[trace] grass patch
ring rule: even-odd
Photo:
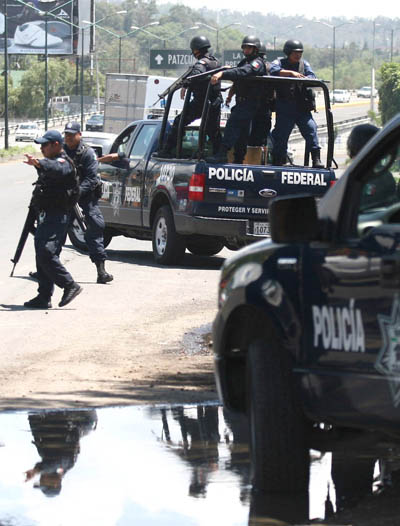
[[[38,153],[34,146],[32,145],[27,145],[25,146],[12,146],[7,149],[0,149],[0,160],[5,160],[17,157],[21,157],[22,155],[26,153],[31,154],[36,154]]]

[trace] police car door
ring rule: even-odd
[[[129,172],[129,168],[128,155],[133,143],[133,139],[137,131],[137,125],[132,125],[121,133],[114,142],[110,150],[111,153],[119,153],[124,155],[125,159],[111,163],[99,163],[99,174],[102,180],[102,196],[99,203],[105,219],[106,223],[119,223],[123,222],[122,215],[126,182]]]
[[[323,413],[333,417],[357,419],[362,423],[372,418],[393,422],[397,419],[396,408],[400,407],[400,201],[398,193],[398,177],[400,173],[400,139],[393,137],[389,140],[383,141],[372,149],[363,161],[355,164],[354,172],[348,178],[338,222],[339,241],[326,244],[311,245],[310,260],[303,263],[308,266],[305,282],[309,285],[304,292],[309,317],[306,325],[310,330],[308,344],[312,357],[310,381],[316,399],[324,401]]]
[[[127,224],[143,226],[143,212],[142,214],[145,177],[148,161],[151,151],[155,144],[154,140],[155,134],[159,128],[159,123],[156,121],[151,121],[142,124],[139,128],[133,139],[129,155],[129,169],[125,181],[123,203],[123,216],[126,218]]]

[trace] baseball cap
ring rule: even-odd
[[[64,133],[73,133],[73,134],[82,132],[81,131],[81,127],[80,124],[76,121],[71,121],[66,124],[64,131]]]
[[[44,144],[48,142],[54,142],[56,141],[62,144],[63,142],[63,138],[61,133],[57,130],[48,130],[43,136],[34,140],[35,143],[40,144]]]

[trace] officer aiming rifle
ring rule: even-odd
[[[201,117],[207,93],[208,85],[207,79],[208,75],[212,70],[217,71],[220,65],[217,59],[208,52],[211,44],[208,38],[204,36],[195,36],[189,44],[196,61],[193,66],[160,95],[160,99],[182,86],[181,98],[185,98],[186,87],[190,86],[192,97],[185,108],[184,113],[179,114],[175,119],[168,135],[164,148],[158,152],[158,156],[166,158],[173,157],[177,141],[178,132],[180,125],[184,127]],[[208,93],[208,99],[210,103],[210,108],[206,125],[206,132],[212,142],[214,151],[217,150],[221,141],[220,124],[220,116],[222,100],[221,91],[221,83],[216,83]],[[206,75],[200,75],[206,73]],[[183,122],[181,122],[183,116]]]

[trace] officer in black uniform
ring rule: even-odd
[[[215,73],[211,79],[211,84],[216,84],[223,80],[229,80],[234,81],[234,87],[236,99],[236,105],[232,109],[231,114],[225,128],[224,136],[217,154],[209,159],[209,162],[222,163],[227,163],[227,153],[234,145],[239,144],[236,150],[237,154],[236,162],[242,163],[245,155],[245,148],[241,146],[247,144],[251,123],[255,116],[260,104],[260,91],[259,87],[251,85],[243,80],[249,77],[266,75],[266,68],[263,60],[259,55],[259,51],[261,43],[258,37],[254,36],[246,36],[242,42],[242,48],[245,58],[235,67],[222,72]],[[238,157],[240,153],[241,158]]]
[[[38,286],[38,296],[24,303],[24,307],[43,309],[51,308],[51,297],[53,293],[55,284],[65,291],[58,306],[62,307],[70,303],[83,289],[75,282],[70,274],[61,263],[59,257],[63,245],[65,241],[72,209],[79,197],[79,184],[76,170],[73,163],[63,150],[61,133],[56,130],[48,130],[41,138],[35,139],[35,143],[41,144],[41,150],[45,158],[40,160],[29,154],[25,154],[28,159],[24,163],[36,167],[38,174],[38,180],[36,181],[31,203],[37,214],[37,226],[35,234],[35,245]]]
[[[277,89],[276,114],[276,121],[272,136],[274,144],[273,149],[273,161],[275,165],[282,165],[286,163],[287,157],[287,145],[290,134],[296,124],[305,140],[307,149],[311,154],[313,167],[319,168],[323,167],[320,158],[320,148],[317,135],[317,126],[311,113],[314,103],[312,90],[308,89],[303,86],[297,86],[293,84]],[[301,58],[304,50],[303,45],[299,40],[288,40],[284,45],[283,51],[287,58],[278,58],[271,63],[270,74],[274,76],[315,79],[316,77],[309,63]]]
[[[208,51],[211,46],[209,39],[204,36],[197,36],[191,39],[190,46],[191,50],[197,61],[191,68],[190,76],[203,73],[214,69],[221,66],[214,56],[210,55]],[[213,85],[210,97],[211,106],[209,111],[206,132],[212,143],[214,153],[218,150],[221,141],[220,126],[220,119],[221,105],[223,100],[220,92],[221,86],[219,81]],[[195,120],[201,117],[208,86],[208,79],[206,78],[197,81],[193,81],[189,84],[193,94],[191,101],[189,102],[184,121],[184,126],[186,126]],[[179,124],[181,119],[181,114],[179,114],[174,121],[166,142],[165,148],[159,152],[160,156],[168,157],[172,156],[172,152],[176,145]],[[181,98],[185,98],[185,87],[181,93]]]
[[[98,163],[96,155],[93,149],[84,144],[81,135],[81,128],[78,122],[68,122],[64,130],[64,136],[65,150],[74,162],[76,166],[79,178],[80,186],[80,193],[79,204],[82,209],[87,227],[85,234],[85,238],[91,261],[97,266],[97,283],[104,284],[113,280],[113,276],[105,271],[105,261],[107,257],[104,247],[104,231],[105,225],[104,218],[98,204],[99,197],[101,196],[101,181],[97,173]]]

